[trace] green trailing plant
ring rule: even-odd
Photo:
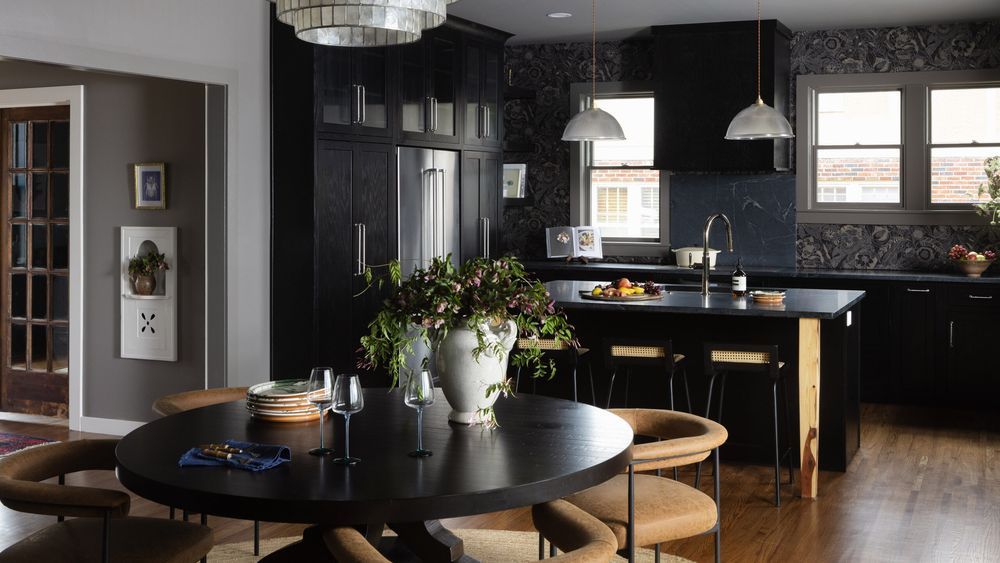
[[[425,268],[417,270],[403,281],[399,263],[394,261],[388,265],[387,275],[395,289],[369,326],[369,333],[361,339],[363,353],[362,368],[387,368],[395,387],[401,370],[406,370],[406,356],[413,354],[414,344],[418,339],[434,350],[452,327],[465,326],[475,332],[478,344],[473,353],[476,360],[485,352],[501,358],[506,352],[496,338],[490,338],[488,328],[513,320],[521,338],[553,338],[576,348],[574,332],[564,313],[555,310],[553,301],[542,283],[528,277],[523,266],[516,258],[507,257],[496,259],[478,258],[467,261],[456,269],[449,257],[435,259]],[[526,348],[512,355],[511,362],[539,378],[553,378],[555,371],[553,360],[543,361],[540,348]],[[486,397],[499,392],[503,397],[513,395],[512,380],[508,379],[486,388]],[[486,427],[496,427],[495,414],[491,406],[478,412]],[[365,273],[370,287],[375,282],[370,269]]]
[[[169,270],[169,266],[166,261],[165,254],[161,253],[150,252],[144,255],[138,255],[130,259],[128,265],[128,272],[129,276],[133,281],[139,277],[146,276],[154,276],[158,271]]]
[[[987,183],[980,185],[978,192],[979,196],[989,194],[990,200],[975,205],[977,213],[988,218],[991,225],[996,225],[1000,224],[1000,156],[996,156],[985,159],[984,163]]]

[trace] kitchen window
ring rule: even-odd
[[[986,181],[983,160],[1000,154],[1000,71],[962,71],[798,76],[797,164],[798,220],[805,223],[816,222],[878,224],[974,224],[983,222],[970,205],[983,200],[978,187]]]
[[[660,255],[668,246],[668,232],[666,175],[653,168],[653,147],[654,101],[651,85],[638,83],[599,83],[597,87],[596,106],[612,114],[623,127],[626,139],[621,141],[600,141],[571,144],[571,219],[574,225],[591,225],[600,228],[605,255]],[[590,83],[573,84],[571,91],[574,112],[590,106],[591,100]]]

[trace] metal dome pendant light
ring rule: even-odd
[[[760,0],[757,0],[757,99],[753,104],[739,112],[732,120],[726,132],[725,139],[730,140],[758,140],[795,137],[789,122],[780,112],[764,103],[760,96],[761,84],[761,27]]]
[[[612,140],[624,140],[625,136],[621,125],[610,113],[595,107],[596,97],[596,0],[593,0],[592,11],[592,94],[589,108],[578,113],[570,119],[566,126],[562,137],[562,141],[589,141]]]

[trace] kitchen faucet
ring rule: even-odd
[[[709,236],[712,224],[716,218],[722,218],[726,228],[727,244],[729,253],[733,251],[733,242],[732,225],[730,220],[724,213],[717,213],[708,217],[706,221],[703,233],[703,249],[702,266],[701,293],[704,297],[709,295],[709,273],[710,267],[709,244]]]

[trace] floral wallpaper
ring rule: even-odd
[[[510,46],[506,53],[513,84],[535,90],[537,99],[506,102],[505,121],[508,148],[528,148],[528,153],[505,151],[505,162],[528,164],[528,191],[535,200],[531,206],[505,208],[503,240],[506,250],[526,258],[545,257],[543,228],[569,223],[569,146],[559,139],[569,116],[569,85],[589,80],[590,44],[583,43]],[[814,31],[795,33],[791,45],[791,118],[794,124],[794,77],[798,74],[919,71],[1000,68],[1000,21],[892,28]],[[781,247],[761,247],[760,258],[793,255],[799,267],[858,269],[936,269],[952,243],[963,242],[974,245],[1000,243],[985,227],[949,227],[879,226],[798,224],[795,237],[775,237],[767,243]],[[598,43],[598,81],[652,80],[652,42],[648,40]],[[775,182],[778,200],[794,202],[794,187],[786,182]],[[674,177],[692,188],[685,191],[693,198],[698,198],[698,178]],[[755,225],[755,229],[781,229],[782,225]],[[710,177],[699,182],[715,182]]]

